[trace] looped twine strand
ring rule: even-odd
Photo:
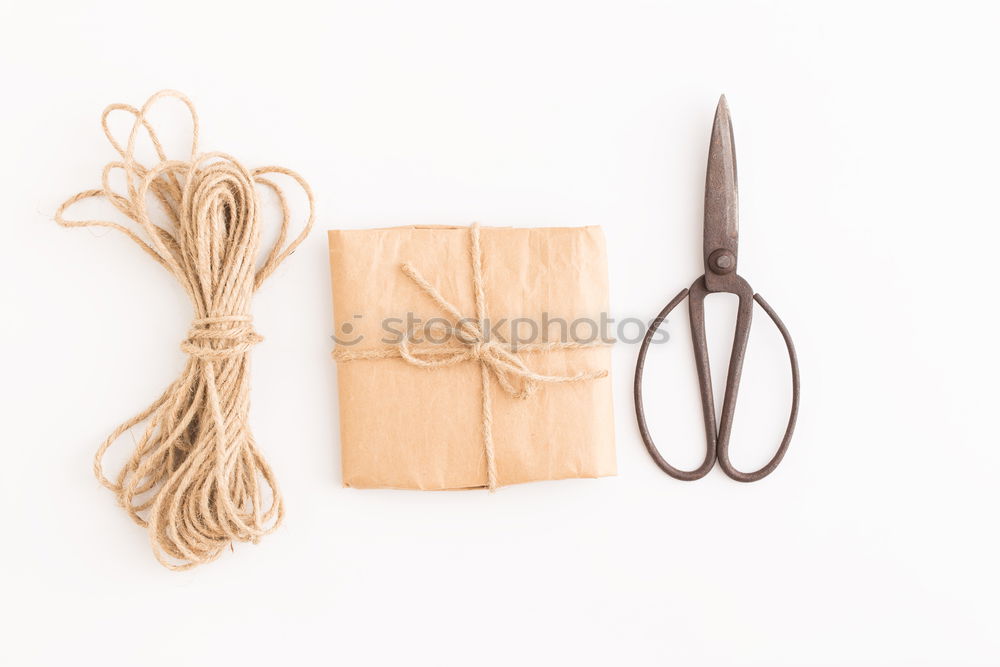
[[[263,337],[256,333],[250,324],[251,320],[250,316],[223,316],[221,317],[207,317],[194,320],[187,339],[181,343],[180,349],[190,356],[204,360],[222,360],[247,353],[256,344],[263,341]]]
[[[66,227],[108,227],[126,235],[177,279],[191,299],[195,316],[186,340],[180,346],[189,358],[181,377],[145,410],[119,426],[101,445],[94,458],[94,472],[99,481],[117,495],[118,501],[136,523],[147,528],[155,557],[166,567],[180,571],[218,558],[233,541],[255,542],[278,527],[284,515],[283,503],[274,475],[258,449],[247,422],[249,407],[249,349],[263,339],[251,327],[250,305],[253,292],[304,239],[313,225],[313,195],[308,185],[296,172],[280,167],[246,168],[226,153],[198,153],[198,118],[192,102],[179,92],[167,90],[156,93],[140,108],[114,103],[102,113],[102,128],[121,159],[104,166],[101,188],[79,192],[57,210],[56,221]],[[190,159],[169,160],[148,118],[151,106],[168,96],[185,104],[193,122]],[[275,194],[281,217],[278,238],[257,269],[261,232],[258,185]],[[308,200],[309,216],[299,236],[287,242],[291,215],[285,194],[269,175],[287,175],[303,189]],[[105,200],[138,226],[138,232],[112,220],[66,220],[65,211],[78,202],[92,198]],[[102,458],[123,433],[144,422],[148,423],[132,454],[113,481],[105,475]],[[134,117],[126,146],[122,147],[108,126],[109,115],[120,110]],[[148,167],[136,159],[136,142],[144,130],[159,161]],[[124,174],[126,194],[111,188],[111,173]],[[164,227],[154,222],[148,205],[152,202],[169,224]]]
[[[541,384],[566,383],[596,379],[608,376],[607,370],[592,371],[563,376],[541,374],[531,370],[519,354],[526,352],[538,352],[607,346],[602,342],[583,343],[566,341],[513,345],[505,341],[490,339],[486,327],[488,319],[483,274],[479,224],[470,226],[470,250],[473,272],[473,283],[476,318],[466,317],[452,304],[409,263],[401,265],[402,272],[445,313],[454,320],[452,332],[459,345],[415,345],[410,332],[393,348],[363,351],[348,350],[338,346],[332,355],[337,362],[371,359],[400,358],[411,365],[428,369],[438,369],[470,361],[480,363],[482,390],[482,417],[481,424],[486,462],[487,486],[491,492],[499,487],[494,444],[491,377],[512,398],[523,400],[535,394]]]

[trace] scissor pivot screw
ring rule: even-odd
[[[736,266],[736,257],[731,251],[723,249],[718,249],[711,254],[709,258],[709,267],[711,271],[717,274],[726,274],[732,272]]]

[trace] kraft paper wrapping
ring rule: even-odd
[[[348,487],[440,490],[483,487],[488,484],[483,435],[482,381],[480,363],[472,360],[441,368],[424,369],[398,358],[344,360],[337,364],[339,392],[343,482]],[[336,339],[339,349],[368,351],[393,348],[410,312],[418,330],[434,317],[456,323],[400,269],[408,262],[464,316],[476,318],[469,227],[423,226],[366,230],[330,230],[329,239]],[[522,342],[532,336],[530,324],[509,325],[513,318],[533,319],[540,331],[533,340],[542,341],[541,324],[548,323],[549,340],[559,340],[563,330],[574,340],[590,340],[608,307],[606,250],[601,228],[484,228],[480,230],[485,305],[491,328],[509,342],[514,331]],[[542,384],[530,398],[517,399],[501,389],[495,378],[490,378],[497,486],[542,480],[616,475],[610,378],[606,377],[569,383]],[[532,372],[561,377],[610,369],[610,346],[524,352],[519,355]]]

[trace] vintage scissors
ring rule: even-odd
[[[704,251],[705,273],[687,289],[682,290],[656,317],[647,331],[638,354],[634,384],[635,409],[641,434],[649,453],[664,472],[679,480],[695,480],[704,476],[714,467],[716,460],[727,475],[736,481],[751,482],[767,476],[779,465],[790,443],[797,418],[799,402],[799,370],[795,349],[787,329],[770,305],[736,273],[738,241],[738,192],[734,139],[727,101],[722,95],[717,107],[712,131],[708,162],[704,211]],[[648,430],[642,402],[642,375],[648,346],[664,319],[685,297],[689,297],[689,311],[694,352],[700,388],[707,445],[705,461],[696,470],[687,471],[673,467],[659,453]],[[749,473],[736,470],[730,461],[729,444],[741,374],[750,328],[754,300],[760,305],[780,331],[788,350],[792,377],[792,402],[789,420],[782,441],[772,459],[760,469]],[[721,417],[717,428],[709,359],[705,331],[704,300],[709,293],[733,293],[740,299]]]

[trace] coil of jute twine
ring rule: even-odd
[[[473,272],[473,288],[476,313],[475,318],[465,316],[453,305],[408,262],[401,265],[402,272],[445,313],[454,320],[450,332],[459,344],[414,345],[413,332],[408,332],[396,346],[372,350],[353,350],[338,346],[333,352],[334,361],[341,362],[398,358],[412,365],[427,369],[438,369],[466,362],[476,362],[480,364],[482,406],[481,427],[487,474],[487,488],[492,492],[499,488],[493,431],[493,412],[492,383],[493,378],[507,394],[516,399],[526,399],[534,395],[542,384],[577,382],[606,377],[608,370],[592,371],[563,376],[544,375],[531,370],[520,355],[526,353],[589,348],[607,346],[603,341],[586,342],[558,341],[514,345],[506,341],[490,338],[487,323],[488,319],[479,224],[470,225],[470,256]]]
[[[94,472],[99,481],[117,495],[118,502],[139,525],[147,528],[155,557],[169,569],[184,570],[216,559],[235,542],[255,542],[278,527],[285,512],[275,476],[259,451],[249,427],[249,350],[263,339],[253,330],[250,310],[252,294],[303,241],[314,223],[314,199],[307,181],[291,170],[273,166],[248,169],[227,153],[198,153],[199,122],[193,103],[180,92],[166,90],[155,94],[139,109],[122,103],[108,106],[101,117],[104,133],[121,158],[104,166],[101,188],[76,193],[57,210],[56,222],[67,227],[107,227],[123,233],[172,274],[191,298],[195,317],[181,348],[189,357],[182,375],[150,406],[115,429],[94,455]],[[181,101],[190,113],[194,128],[189,159],[169,160],[149,120],[149,108],[166,97]],[[300,234],[288,242],[291,215],[288,200],[271,175],[288,176],[302,188],[308,200],[308,218]],[[87,199],[104,199],[138,227],[136,231],[114,221],[66,219],[67,208]],[[113,480],[104,473],[103,460],[107,451],[124,433],[144,422],[148,423],[131,456]],[[277,240],[261,260],[261,207],[256,187],[268,188],[276,197],[281,217]],[[117,111],[132,115],[134,124],[123,147],[109,130],[109,116]],[[149,167],[136,159],[136,141],[144,130],[160,161]],[[128,192],[116,192],[111,185],[112,174],[122,171]],[[149,204],[153,204],[167,224],[155,224]]]

